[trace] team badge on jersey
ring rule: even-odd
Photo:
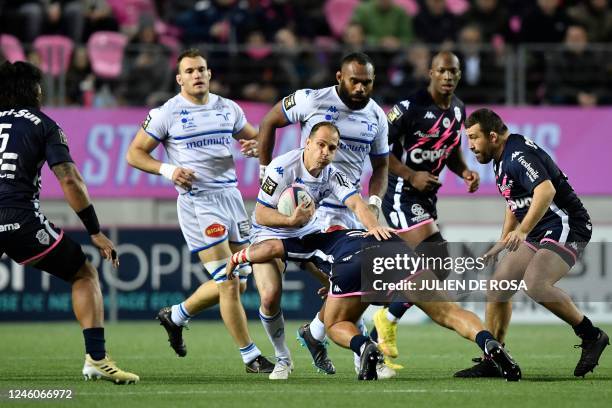
[[[400,118],[403,114],[403,113],[400,108],[396,105],[387,113],[387,118],[390,124],[391,123],[392,124]]]
[[[264,181],[261,187],[262,191],[266,193],[271,196],[273,195],[278,185],[278,183],[273,180],[268,176]]]
[[[289,110],[296,105],[295,97],[295,93],[292,94],[284,98],[283,103],[285,110]]]
[[[49,245],[50,239],[50,238],[47,232],[46,231],[41,229],[42,230],[37,231],[36,236],[36,237],[41,244],[44,245]]]
[[[460,122],[462,117],[461,110],[458,106],[454,107],[454,111],[455,117],[458,123],[459,122]]]
[[[210,225],[205,229],[205,235],[209,237],[216,238],[223,236],[225,234],[226,228],[222,224],[216,223],[214,223]]]

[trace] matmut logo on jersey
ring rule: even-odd
[[[214,223],[210,225],[205,229],[205,235],[209,237],[216,238],[221,237],[225,235],[226,229],[222,224],[216,223]]]

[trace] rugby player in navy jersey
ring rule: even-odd
[[[41,71],[32,64],[21,62],[11,63],[7,61],[0,65],[0,151],[2,164],[0,172],[0,254],[5,253],[16,262],[45,271],[69,283],[72,287],[72,302],[75,315],[83,330],[86,354],[82,373],[87,380],[101,378],[118,383],[137,383],[139,379],[138,375],[121,370],[106,354],[105,346],[103,301],[96,269],[87,259],[80,246],[65,234],[63,230],[54,226],[40,210],[41,170],[46,161],[57,178],[70,207],[75,211],[88,231],[93,245],[99,249],[101,256],[117,267],[119,262],[113,244],[100,230],[100,225],[83,180],[70,155],[66,136],[57,123],[40,111],[41,99]]]
[[[546,308],[573,328],[575,333],[581,340],[582,353],[574,372],[574,376],[584,376],[595,368],[604,349],[609,343],[608,335],[592,323],[577,307],[566,292],[556,286],[557,282],[569,272],[591,238],[592,225],[589,215],[563,173],[549,155],[532,141],[519,134],[510,134],[507,127],[496,113],[488,109],[478,109],[465,121],[470,148],[479,162],[485,164],[493,161],[497,186],[507,205],[500,241],[484,255],[490,260],[495,260],[498,253],[507,248],[509,252],[498,264],[492,280],[525,280],[527,295]],[[486,313],[487,326],[499,341],[503,341],[506,335],[512,311],[511,298],[513,292],[489,292]],[[455,374],[459,377],[499,376],[488,358],[484,358],[479,364]]]
[[[287,260],[309,260],[329,276],[330,289],[327,296],[323,319],[326,331],[331,339],[340,346],[351,350],[360,356],[360,364],[357,379],[362,380],[378,380],[377,367],[382,362],[383,356],[371,338],[363,334],[356,324],[369,304],[362,296],[370,285],[362,285],[362,267],[368,263],[368,255],[374,253],[379,255],[387,249],[383,245],[395,245],[389,254],[393,256],[415,256],[414,251],[407,247],[402,239],[392,234],[386,241],[381,241],[371,232],[353,229],[310,234],[300,238],[272,239],[261,241],[234,254],[231,259],[226,270],[228,279],[234,279],[233,269],[238,265],[249,262],[254,263],[266,262],[274,258],[281,258]],[[518,365],[486,328],[475,314],[462,308],[456,303],[447,301],[448,297],[442,292],[428,290],[404,291],[403,296],[425,312],[437,324],[455,331],[466,339],[473,341],[493,360],[508,381],[518,381],[521,377],[521,371]],[[417,283],[420,279],[432,281],[437,279],[432,271],[420,271],[409,279],[421,288],[422,283]]]
[[[466,116],[464,103],[453,94],[461,77],[460,63],[456,55],[444,50],[433,57],[430,70],[430,82],[427,88],[420,90],[394,106],[387,114],[389,125],[389,143],[392,147],[389,162],[388,187],[382,205],[383,212],[388,224],[396,229],[398,234],[416,251],[425,255],[446,257],[448,253],[446,243],[437,226],[437,192],[441,184],[439,176],[445,166],[465,180],[469,193],[475,192],[479,185],[479,174],[467,167],[461,152],[461,130]],[[384,353],[390,357],[398,357],[396,338],[397,322],[411,305],[400,302],[394,302],[374,314],[375,329],[371,331]],[[439,270],[441,279],[449,272]],[[392,364],[387,359],[387,363],[396,368],[402,367]]]

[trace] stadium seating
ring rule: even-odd
[[[69,66],[74,46],[73,41],[67,37],[59,35],[43,35],[36,38],[34,42],[34,48],[40,57],[41,63],[41,70],[45,73],[55,77],[66,72]]]
[[[123,62],[124,50],[128,40],[126,36],[120,33],[114,32],[98,31],[91,36],[87,45],[87,50],[92,69],[96,76],[106,79],[112,79],[116,78],[121,74]]]
[[[325,3],[324,10],[327,21],[332,32],[336,37],[340,38],[343,34],[352,17],[354,9],[358,4],[360,0],[329,0]]]
[[[6,59],[12,63],[18,61],[24,61],[26,58],[22,46],[20,42],[15,36],[8,34],[0,34],[0,48],[2,53]]]

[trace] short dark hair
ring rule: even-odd
[[[0,65],[0,109],[5,109],[31,107],[40,108],[39,88],[42,78],[42,73],[39,68],[28,62],[18,61],[14,63],[6,61]]]
[[[178,57],[177,58],[177,70],[179,69],[180,63],[184,58],[194,58],[201,57],[206,60],[206,57],[199,49],[195,48],[189,48],[180,53]]]
[[[360,64],[361,65],[365,65],[370,64],[374,69],[374,65],[373,62],[370,57],[366,54],[362,52],[354,52],[344,56],[341,61],[341,65],[340,66],[342,67],[347,64],[352,62],[356,62]]]
[[[482,131],[486,136],[491,132],[495,132],[499,134],[504,134],[508,129],[504,122],[498,114],[491,110],[486,108],[482,108],[473,112],[466,120],[464,125],[466,129],[475,125],[479,124]]]
[[[340,136],[340,132],[337,126],[330,122],[324,121],[316,124],[312,127],[308,136],[309,138],[315,134],[320,128],[327,127],[338,134],[339,138]]]

